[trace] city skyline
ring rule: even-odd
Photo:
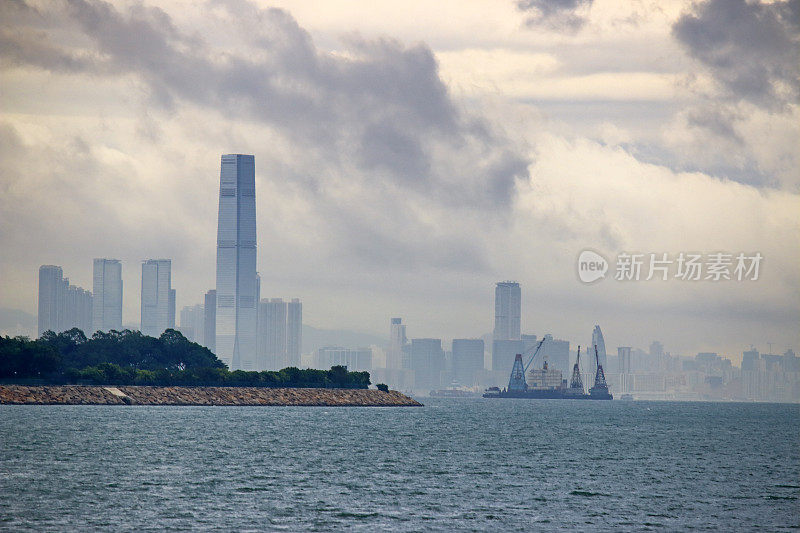
[[[584,343],[590,326],[600,323],[606,338],[641,347],[660,337],[673,353],[721,352],[736,357],[751,344],[787,348],[800,346],[799,208],[797,30],[782,2],[580,3],[543,14],[532,4],[505,2],[400,6],[393,4],[311,6],[278,0],[270,10],[245,1],[189,10],[180,2],[141,3],[141,7],[87,0],[79,10],[60,3],[43,10],[34,2],[3,3],[2,22],[10,37],[2,49],[4,80],[0,133],[3,149],[2,241],[0,307],[36,313],[36,268],[58,263],[76,286],[93,286],[85,258],[114,256],[123,262],[123,325],[140,322],[138,263],[145,257],[171,257],[178,308],[202,302],[216,275],[214,231],[220,153],[249,153],[258,158],[258,264],[262,265],[262,294],[300,297],[306,323],[325,328],[362,331],[385,337],[387,317],[399,316],[422,337],[465,338],[492,332],[491,287],[498,280],[515,279],[525,287],[521,318],[526,332]],[[615,281],[613,261],[624,253],[675,258],[687,253],[762,255],[758,281],[693,281],[667,280]],[[605,279],[586,285],[576,275],[576,260],[583,250],[593,250],[613,264]],[[720,31],[720,20],[737,20],[728,33]]]
[[[38,335],[49,329],[58,332],[74,327],[92,332],[93,327],[80,327],[80,313],[68,315],[67,322],[64,321],[64,304],[85,308],[90,316],[85,321],[92,326],[92,306],[78,301],[88,299],[91,305],[92,293],[70,284],[68,278],[63,278],[63,269],[56,265],[41,265],[39,271],[38,308],[47,310],[45,315],[38,313],[39,318]],[[212,335],[213,341],[198,335],[206,331],[216,331],[216,290],[210,289],[204,296],[204,303],[184,306],[181,310],[179,323],[175,309],[165,311],[170,328],[182,330],[184,318],[191,323],[189,339],[215,350],[216,335]],[[280,304],[282,311],[280,322],[284,323],[281,333],[272,332],[270,343],[284,347],[283,356],[273,360],[299,361],[300,346],[297,339],[301,338],[298,327],[302,325],[302,304],[297,297],[284,302],[282,298],[263,298],[259,305],[266,309],[271,305]],[[385,338],[386,356],[386,368],[402,368],[399,358],[396,366],[391,362],[392,352],[397,347],[398,354],[409,339],[406,335],[406,324],[402,323],[403,318],[391,318],[389,335]],[[567,364],[567,359],[563,358],[562,353],[575,354],[580,342],[575,343],[575,348],[570,347],[571,342],[555,338],[547,332],[544,336],[546,342],[541,351],[543,358],[560,367]],[[605,342],[599,325],[594,325],[591,343],[584,345],[584,362],[581,366],[587,374],[597,372],[594,360],[594,345],[598,346],[598,355],[604,367],[607,363]],[[537,341],[537,334],[520,334],[521,340],[512,342],[506,351],[511,354],[520,352],[530,354]],[[115,288],[117,271],[121,271],[121,262],[114,259],[94,259],[94,265],[111,265]],[[477,338],[479,330],[474,330],[469,338],[459,338],[440,335],[436,340],[449,341],[484,341]],[[145,332],[140,324],[123,324],[120,329],[135,329],[156,337],[167,328]],[[664,355],[664,345],[657,340],[650,342],[649,354]],[[497,309],[498,286],[514,285],[517,293],[521,293],[519,285],[515,282],[495,282],[495,313]],[[142,260],[143,274],[146,266],[166,264],[168,273],[171,260]],[[765,352],[751,344],[749,349],[761,354],[781,355],[772,351],[773,343],[767,342],[769,350]],[[263,363],[263,347],[257,347],[258,368],[269,369]],[[741,362],[736,352],[720,352],[737,363]],[[493,369],[492,351],[487,348],[487,369]],[[171,288],[167,305],[175,305],[175,290]],[[690,357],[693,352],[673,352],[673,356]],[[214,308],[213,314],[206,315],[204,308]],[[494,334],[483,333],[482,338],[494,337]],[[745,358],[749,350],[745,347],[741,352]],[[157,267],[151,275],[158,280]],[[144,297],[140,301],[140,309],[144,310]],[[94,271],[102,273],[105,269],[96,267]],[[631,346],[621,347],[627,350],[629,358]],[[274,311],[266,311],[264,316],[270,316]],[[794,348],[790,346],[785,349],[791,353]],[[357,349],[354,344],[346,349]],[[141,295],[145,296],[143,282]],[[570,368],[574,360],[569,361]],[[48,326],[55,323],[55,328]],[[59,288],[63,294],[58,293]]]

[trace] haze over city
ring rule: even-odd
[[[522,332],[587,342],[593,325],[601,323],[608,345],[647,347],[656,338],[672,353],[718,352],[737,362],[748,347],[781,353],[800,344],[800,174],[798,170],[798,2],[753,3],[714,1],[702,3],[520,2],[426,3],[270,3],[271,8],[242,1],[205,3],[4,2],[1,13],[0,222],[0,307],[36,313],[37,268],[44,263],[61,265],[73,284],[92,288],[92,257],[115,257],[124,264],[123,324],[139,325],[142,259],[170,257],[178,308],[202,302],[205,291],[214,288],[220,154],[254,154],[261,296],[300,297],[304,323],[323,328],[361,331],[387,338],[390,317],[402,316],[411,337],[476,337],[493,331],[493,284],[508,278],[521,283]],[[622,252],[649,254],[762,254],[758,280],[614,280],[614,261]],[[579,253],[595,249],[612,264],[606,279],[585,285],[576,273]],[[737,30],[722,35],[714,29],[735,17]]]

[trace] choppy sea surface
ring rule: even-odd
[[[425,408],[58,406],[0,406],[0,530],[275,530],[298,531],[360,530],[439,531],[655,530],[772,531],[800,527],[800,409],[799,405],[545,400],[424,399]]]

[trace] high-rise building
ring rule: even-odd
[[[390,323],[390,345],[387,353],[386,368],[395,369],[403,368],[403,348],[408,342],[406,335],[406,325],[402,324],[402,318],[391,318]]]
[[[485,347],[483,339],[454,339],[452,342],[452,369],[455,380],[461,385],[470,387],[476,385],[479,373],[484,369],[484,353]]]
[[[168,328],[174,329],[176,325],[176,290],[171,288],[169,293],[168,310],[168,315],[167,324]]]
[[[414,390],[427,393],[431,390],[440,388],[441,382],[441,374],[444,369],[444,354],[440,339],[425,338],[423,339],[412,339],[410,351],[410,360],[411,368],[414,372]]]
[[[618,362],[620,378],[619,383],[620,393],[631,393],[633,390],[633,378],[631,362],[631,347],[618,347]]]
[[[213,352],[216,352],[216,290],[213,289],[206,292],[204,299],[203,345]]]
[[[93,308],[92,331],[122,330],[122,300],[123,284],[121,276],[121,261],[114,259],[95,258],[93,262]]]
[[[53,265],[42,265],[39,269],[38,304],[38,336],[49,330],[57,333],[60,332],[60,323],[59,316],[64,296],[63,291],[63,272],[61,267]]]
[[[661,357],[663,354],[663,344],[658,341],[653,341],[649,348],[649,354],[653,357]]]
[[[521,292],[519,284],[515,282],[507,281],[505,282],[497,282],[495,292],[495,315],[494,340],[519,340],[521,331],[520,321],[521,313]]]
[[[41,336],[44,332],[49,330],[58,333],[77,327],[87,335],[92,335],[92,293],[69,283],[69,279],[62,276],[62,268],[54,265],[42,265],[39,270],[38,325],[38,335]]]
[[[259,307],[258,318],[257,350],[258,356],[257,366],[259,370],[277,370],[289,367],[299,367],[302,338],[302,304],[299,299],[294,298],[287,302],[280,298],[261,299]]]
[[[589,348],[589,353],[587,369],[594,375],[597,370],[597,359],[605,371],[607,368],[607,357],[605,344],[602,332],[599,325],[596,325],[593,330],[592,337],[592,342]],[[595,356],[595,345],[597,350],[597,358]]]
[[[200,304],[183,307],[180,313],[180,332],[189,340],[203,345],[204,339],[204,323],[205,317],[204,306]]]
[[[91,334],[92,324],[92,316],[93,298],[92,293],[80,287],[73,285],[68,285],[66,291],[64,321],[61,327],[62,330],[67,330],[76,327],[87,335]]]
[[[262,370],[279,370],[287,366],[287,304],[280,298],[265,299],[260,302],[258,317],[258,335],[257,346],[258,356],[257,369]]]
[[[618,347],[618,356],[619,372],[622,374],[628,374],[632,373],[631,360],[631,347]]]
[[[300,367],[301,363],[302,333],[302,304],[298,298],[292,298],[287,304],[286,348],[287,366],[294,367]]]
[[[145,336],[159,337],[166,329],[175,327],[174,291],[171,286],[171,259],[149,259],[142,262],[141,303],[141,321],[140,330]]]
[[[257,364],[257,320],[258,292],[256,272],[256,245],[255,170],[253,155],[230,154],[222,156],[221,162],[217,244],[216,297],[216,355],[231,369],[255,370]]]
[[[752,348],[749,350],[743,352],[743,357],[741,367],[741,371],[756,371],[758,368],[758,360],[761,358],[759,353],[756,349]]]

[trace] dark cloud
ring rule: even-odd
[[[205,22],[226,32],[212,35],[189,33],[162,10],[136,4],[124,11],[102,1],[72,0],[42,14],[17,1],[14,26],[0,23],[0,65],[34,67],[52,72],[138,80],[147,100],[135,131],[138,139],[157,145],[165,134],[154,118],[175,112],[188,105],[208,115],[208,126],[217,122],[231,133],[219,151],[246,150],[259,154],[259,179],[270,181],[282,194],[304,196],[314,206],[315,218],[303,222],[325,237],[326,247],[317,254],[343,255],[379,269],[389,264],[413,268],[425,264],[437,269],[485,271],[488,263],[479,238],[464,239],[459,224],[444,224],[436,234],[423,212],[439,223],[470,215],[501,224],[508,222],[518,180],[528,179],[529,157],[486,120],[455,105],[439,75],[436,57],[424,43],[408,46],[391,39],[367,40],[352,36],[343,42],[345,49],[335,55],[316,48],[307,32],[284,10],[260,8],[241,0],[214,0]],[[246,138],[235,125],[249,123],[279,134],[282,144],[272,152],[267,139]],[[81,176],[81,167],[97,164],[71,148],[64,153],[64,178]],[[152,234],[151,243],[174,239],[174,259],[196,242]],[[276,229],[260,226],[261,235],[282,239]],[[82,201],[109,202],[98,190],[93,201],[90,191]],[[85,173],[93,177],[113,170],[104,166]],[[132,169],[127,180],[113,180],[131,186],[138,179]],[[116,221],[133,232],[136,220]],[[59,31],[53,31],[53,19],[60,19]],[[219,143],[219,134],[207,138]]]
[[[705,129],[710,133],[717,136],[734,141],[737,145],[744,146],[744,140],[735,129],[734,125],[737,119],[742,118],[727,106],[715,105],[711,102],[706,105],[702,106],[695,106],[687,111],[687,121],[689,126]]]
[[[574,32],[580,29],[586,22],[585,12],[592,4],[594,0],[518,0],[516,4],[518,9],[528,14],[527,24],[531,26],[543,25],[556,30]]]
[[[435,57],[426,45],[405,46],[388,38],[372,41],[349,39],[345,57],[318,51],[308,35],[287,12],[276,9],[259,9],[243,1],[217,1],[214,6],[223,10],[219,27],[230,27],[231,40],[244,40],[244,48],[215,49],[199,37],[179,30],[164,10],[136,5],[125,13],[102,1],[74,0],[68,3],[64,14],[83,36],[91,40],[95,49],[75,51],[66,44],[58,44],[33,24],[3,33],[0,50],[6,63],[31,65],[50,70],[83,71],[96,74],[133,73],[146,82],[153,105],[172,110],[179,101],[214,109],[234,118],[256,120],[278,128],[297,143],[328,151],[331,166],[339,162],[359,165],[366,174],[380,168],[380,175],[399,184],[418,185],[447,203],[456,197],[461,201],[491,209],[510,203],[516,178],[527,178],[527,158],[516,155],[507,140],[456,108],[440,78]],[[444,171],[443,159],[474,160],[464,168],[475,169],[454,178]],[[499,165],[491,161],[498,158],[506,163]]]
[[[774,108],[797,102],[800,91],[800,0],[779,1],[774,3],[748,2],[744,0],[708,0],[694,5],[693,11],[680,17],[673,26],[672,33],[694,58],[706,66],[714,77],[730,94],[736,100],[743,100],[762,106]]]

